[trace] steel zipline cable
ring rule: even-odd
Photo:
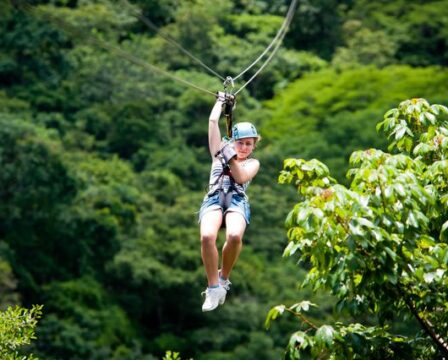
[[[186,55],[192,59],[208,71],[219,78],[224,81],[225,77],[221,75],[217,72],[211,68],[198,58],[192,54],[177,42],[169,35],[160,30],[154,23],[142,14],[134,9],[132,5],[126,0],[121,0],[121,3],[130,9],[135,17],[141,21],[152,30],[166,41],[180,50]]]
[[[292,0],[291,4],[284,22],[281,28],[274,39],[271,43],[267,49],[271,47],[276,41],[277,43],[269,56],[262,65],[252,77],[242,86],[236,91],[234,95],[236,95],[246,87],[249,83],[253,81],[258,74],[265,68],[276,53],[281,44],[283,39],[286,34],[293,17],[297,0]],[[258,59],[239,75],[238,74],[238,78],[241,75],[254,65],[268,52],[265,50],[262,55],[260,55]]]
[[[253,62],[237,75],[234,77],[227,77],[226,79],[208,66],[199,59],[193,55],[175,40],[171,37],[163,32],[150,20],[142,14],[133,10],[135,16],[152,30],[172,45],[178,48],[185,54],[205,68],[205,69],[221,79],[224,80],[224,85],[227,82],[232,83],[243,75],[258,63],[271,49],[276,44],[272,53],[261,67],[235,94],[238,93],[246,87],[267,65],[273,57],[282,42],[283,39],[287,32],[293,17],[297,3],[297,0],[292,0],[284,20],[276,35],[271,42],[265,49]],[[129,8],[133,8],[128,0],[120,0]]]
[[[47,20],[57,24],[59,27],[73,35],[82,37],[95,46],[102,48],[123,58],[130,62],[140,66],[152,73],[156,72],[195,89],[215,96],[215,93],[209,90],[205,89],[186,80],[176,76],[169,72],[164,70],[128,53],[119,47],[111,45],[97,39],[91,35],[88,35],[68,24],[62,20],[47,13],[27,3],[22,3],[19,8],[28,13],[43,17]]]
[[[293,0],[291,3],[281,27],[274,38],[258,58],[253,61],[249,66],[237,75],[238,76],[233,77],[233,80],[237,80],[239,78],[259,62],[277,41],[281,43],[285,35],[292,20],[295,10],[297,0]]]
[[[134,10],[133,6],[126,0],[120,0],[124,5],[130,9],[132,9],[133,15],[166,41],[180,50],[211,73],[213,74],[222,80],[226,80],[224,77],[212,69],[191,53],[170,36],[157,27],[154,23],[141,13]],[[233,82],[238,79],[258,63],[269,51],[275,44],[281,43],[286,33],[291,22],[296,8],[297,0],[292,0],[291,2],[284,20],[276,35],[271,42],[259,56],[248,66],[236,76],[230,78]],[[256,75],[251,78],[238,92],[248,85],[248,83],[254,79],[261,71],[257,71]],[[275,53],[280,46],[275,46],[273,53]],[[266,60],[266,64],[272,59],[273,55]],[[266,66],[266,65],[262,65],[262,69]]]
[[[171,37],[163,32],[152,22],[142,14],[135,11],[132,5],[126,0],[121,0],[121,3],[132,9],[133,15],[169,43],[179,49],[185,54],[218,78],[224,81],[225,90],[230,83],[234,87],[234,80],[238,79],[253,67],[274,47],[271,53],[262,65],[251,78],[240,87],[233,95],[236,95],[250,84],[268,64],[274,56],[279,48],[287,32],[295,11],[297,0],[292,0],[282,25],[274,38],[261,54],[248,66],[241,72],[233,78],[229,76],[225,78],[221,75],[212,69],[178,43]],[[84,33],[63,21],[57,17],[30,4],[26,1],[10,1],[18,6],[17,7],[29,13],[44,17],[46,19],[56,24],[66,31],[77,36],[81,36],[98,48],[102,48],[146,69],[152,72],[156,72],[195,89],[215,96],[214,92],[207,90],[158,67],[130,54],[119,47],[108,44],[100,40],[89,34]]]

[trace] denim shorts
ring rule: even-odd
[[[220,199],[219,192],[216,193],[211,195],[205,196],[200,209],[199,214],[199,218],[198,222],[200,223],[202,218],[205,213],[218,209],[222,209],[221,210],[225,216],[229,212],[237,212],[241,214],[244,218],[247,224],[249,224],[251,215],[250,212],[250,206],[247,197],[233,193],[230,206],[225,210],[220,204]]]

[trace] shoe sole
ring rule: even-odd
[[[219,305],[223,305],[226,299],[226,295],[224,295],[219,301],[218,305],[215,307],[208,309],[206,309],[202,308],[202,312],[207,312],[215,310]]]
[[[218,305],[215,307],[210,309],[206,309],[202,308],[202,312],[209,312],[215,310],[218,306]]]

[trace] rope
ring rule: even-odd
[[[123,58],[134,64],[138,65],[147,70],[161,74],[185,85],[208,94],[215,96],[215,93],[194,84],[188,81],[178,77],[147,62],[130,54],[116,46],[110,45],[91,36],[81,32],[60,19],[50,15],[47,13],[25,2],[25,3],[19,7],[28,13],[39,15],[50,21],[59,25],[63,29],[75,36],[79,35],[92,44],[98,47],[102,48]]]
[[[209,67],[179,44],[171,37],[161,31],[158,27],[142,14],[134,12],[135,16],[169,43],[175,46],[210,72],[224,81],[224,87],[231,80],[233,88],[233,82],[242,76],[260,61],[269,51],[274,45],[277,41],[277,43],[273,51],[260,68],[235,94],[235,95],[245,88],[267,65],[274,56],[283,40],[284,37],[291,22],[296,8],[297,0],[292,0],[282,24],[276,35],[271,42],[261,54],[247,67],[234,78],[228,76],[225,78]],[[127,7],[131,8],[133,6],[126,0],[121,0]]]
[[[286,32],[286,30],[284,34],[284,31],[290,23],[292,19],[292,15],[293,15],[297,0],[293,0],[291,3],[284,20],[281,26],[273,40],[271,42],[265,50],[260,54],[258,58],[251,63],[248,67],[239,74],[232,79],[236,80],[244,74],[254,66],[271,48],[274,44],[280,37],[283,33],[282,40]]]
[[[257,71],[234,95],[236,95],[251,83],[255,78],[268,64],[276,53],[282,42],[294,15],[297,0],[292,0],[282,25],[274,38],[262,54],[245,69],[233,79],[230,77],[225,78],[206,65],[199,59],[185,49],[172,38],[158,29],[156,25],[143,15],[133,11],[134,15],[168,42],[177,47],[183,52],[213,74],[223,80],[225,85],[229,78],[232,82],[240,77],[258,63],[263,56],[276,44],[273,50],[267,59]],[[205,93],[215,96],[215,93],[194,84],[146,62],[143,60],[131,55],[118,47],[110,45],[89,35],[83,34],[78,30],[69,25],[60,19],[54,17],[43,11],[36,8],[25,1],[21,8],[30,13],[38,13],[47,19],[57,24],[69,33],[82,36],[91,43],[96,46],[102,48],[146,69],[163,75],[192,88]],[[120,1],[131,9],[132,5],[126,0]]]
[[[212,69],[203,62],[198,58],[192,54],[178,43],[170,36],[162,31],[150,20],[142,14],[135,11],[130,3],[126,0],[122,0],[121,2],[130,9],[132,9],[133,15],[141,21],[146,25],[158,35],[167,41],[167,42],[176,47],[189,57],[206,69],[208,71],[219,78],[224,81],[225,79],[224,77]]]
[[[93,43],[105,49],[115,53],[133,63],[142,67],[147,70],[161,74],[185,85],[193,88],[199,91],[215,96],[215,93],[211,91],[194,84],[186,80],[176,76],[166,71],[161,69],[138,58],[131,55],[120,48],[112,46],[102,42],[95,39],[88,39]]]

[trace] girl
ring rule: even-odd
[[[245,193],[250,182],[256,175],[260,166],[259,161],[250,157],[256,145],[260,138],[255,127],[250,123],[245,122],[236,124],[232,129],[232,139],[228,141],[222,141],[218,123],[223,106],[226,101],[226,95],[220,92],[210,115],[208,135],[210,153],[212,157],[212,163],[210,175],[209,190],[203,201],[199,214],[201,245],[201,254],[208,281],[208,286],[205,292],[206,297],[202,307],[202,311],[210,311],[223,304],[231,284],[229,280],[230,273],[237,260],[241,250],[243,237],[246,227],[250,221],[250,209],[248,199]],[[219,230],[222,226],[226,226],[226,240],[222,250],[222,258],[221,269],[218,270],[219,256],[216,245]]]

